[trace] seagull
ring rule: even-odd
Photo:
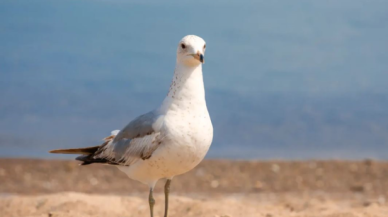
[[[187,35],[180,40],[177,50],[176,66],[171,84],[167,95],[159,107],[134,119],[121,130],[113,130],[110,136],[104,138],[103,143],[98,146],[81,148],[53,150],[49,153],[74,154],[82,154],[75,159],[83,162],[79,165],[86,165],[96,163],[115,165],[130,178],[148,185],[149,189],[149,197],[150,217],[154,216],[153,209],[155,202],[153,195],[154,187],[159,179],[167,179],[164,187],[165,199],[165,206],[164,217],[168,217],[168,203],[171,180],[176,176],[188,172],[201,162],[210,148],[213,138],[213,128],[206,102],[202,68],[206,47],[206,43],[201,37],[193,35]]]

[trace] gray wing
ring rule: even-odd
[[[132,121],[121,130],[116,136],[113,141],[113,143],[117,142],[123,139],[132,139],[145,136],[153,133],[158,130],[153,128],[154,123],[161,117],[156,111],[152,111],[138,117]]]
[[[150,158],[153,152],[158,148],[162,141],[161,134],[161,130],[164,120],[164,116],[157,111],[152,111],[138,117],[132,121],[126,126],[115,136],[113,135],[105,138],[105,142],[94,154],[85,157],[90,163],[99,162],[107,163],[111,164],[128,165],[132,164],[135,161],[141,159],[145,160]],[[83,160],[80,157],[79,160]]]

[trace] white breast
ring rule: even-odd
[[[192,110],[188,111],[182,111],[172,112],[166,115],[165,124],[167,134],[166,135],[166,141],[168,141],[167,147],[170,153],[174,153],[174,157],[183,159],[190,165],[193,163],[197,164],[203,159],[207,152],[211,144],[213,136],[213,129],[211,121],[209,115],[207,111],[195,111]]]

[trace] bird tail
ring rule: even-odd
[[[101,153],[103,147],[109,143],[109,141],[105,141],[102,145],[98,146],[88,147],[83,148],[65,149],[61,149],[53,150],[49,151],[49,153],[62,154],[82,154],[74,159],[78,160],[83,162],[79,165],[87,165],[93,163],[108,163],[106,159],[102,159],[98,158],[94,159],[94,155]]]
[[[119,133],[119,130],[116,130],[112,131],[110,136],[106,137],[102,140],[106,141],[101,145],[90,147],[79,148],[67,149],[58,149],[49,151],[49,153],[62,154],[77,154],[88,155],[96,153],[99,149],[100,148],[106,145],[107,145],[107,143],[113,140],[115,136]]]
[[[104,149],[104,147],[112,142],[115,137],[119,132],[119,130],[114,130],[116,131],[112,131],[111,135],[103,139],[104,143],[100,145],[91,147],[78,148],[68,149],[58,149],[49,151],[49,153],[62,154],[82,154],[75,159],[83,162],[81,165],[87,165],[93,163],[101,163],[116,164],[118,163],[110,162],[109,160],[102,157],[98,156]]]
[[[58,149],[49,151],[49,153],[64,154],[81,154],[86,155],[95,153],[99,148],[101,146],[95,146],[91,147],[80,148],[68,149]]]

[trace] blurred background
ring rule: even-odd
[[[204,70],[207,103],[215,130],[214,141],[207,157],[238,159],[360,159],[365,158],[388,159],[388,1],[378,0],[373,1],[335,0],[319,1],[300,0],[288,1],[170,1],[90,0],[0,0],[0,157],[64,158],[73,156],[53,156],[48,154],[49,149],[97,145],[113,130],[122,128],[133,118],[158,106],[166,95],[174,71],[176,47],[180,39],[187,34],[199,35],[207,41],[206,63]]]

